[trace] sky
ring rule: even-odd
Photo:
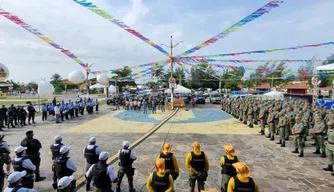
[[[94,64],[91,70],[107,70],[147,63],[166,59],[165,55],[129,33],[71,0],[0,0],[0,7],[5,10],[19,17],[59,44],[73,53],[85,63]],[[95,4],[144,35],[157,44],[169,44],[171,34],[175,43],[182,41],[173,51],[175,55],[196,46],[221,32],[266,4],[270,0],[256,0],[252,1],[238,0],[212,0],[208,1],[198,0],[171,0],[165,1],[159,0],[90,0]],[[192,54],[197,56],[235,52],[269,49],[328,42],[334,41],[334,19],[333,15],[334,1],[330,0],[285,0],[279,7],[271,10],[271,12],[245,25],[225,38]],[[37,37],[0,15],[0,62],[6,65],[10,72],[10,78],[17,82],[25,82],[47,80],[55,73],[59,73],[64,79],[68,78],[69,73],[74,70],[80,70],[84,72],[83,68],[71,59]],[[319,59],[324,59],[334,52],[334,45],[315,48],[307,48],[291,51],[282,51],[270,53],[245,55],[234,57],[225,57],[220,59],[311,59],[314,55]],[[302,64],[298,63],[288,63],[289,68],[296,70]],[[244,64],[245,67],[255,68],[262,63]],[[234,63],[223,63],[228,66]]]

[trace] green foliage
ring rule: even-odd
[[[240,88],[238,86],[238,82],[234,81],[229,81],[225,83],[224,86],[225,89],[236,90],[240,90]]]
[[[219,88],[219,77],[216,76],[216,71],[212,69],[213,68],[204,63],[200,63],[195,69],[193,67],[191,70],[192,79],[189,81],[188,82],[188,86],[191,88],[197,89],[198,88],[210,88],[214,89],[214,90]],[[201,69],[197,68],[200,67]]]
[[[122,70],[118,70],[114,72],[113,73],[117,75],[116,78],[123,78],[127,77],[130,78],[131,73],[132,75],[132,69],[127,66],[125,66]],[[119,87],[119,92],[121,93],[123,92],[123,88],[128,85],[131,86],[136,86],[136,83],[134,81],[130,81],[128,82],[117,82],[117,86]]]
[[[33,81],[32,81],[29,83],[28,84],[26,87],[26,89],[32,91],[33,90],[37,91],[38,85],[38,84]]]
[[[12,79],[11,80],[7,80],[6,83],[11,84],[13,84],[13,90],[19,90],[20,88],[19,84],[14,82]]]
[[[64,86],[62,77],[57,73],[56,73],[54,74],[53,74],[51,78],[51,82],[50,83],[54,86],[55,90],[55,93],[58,94],[62,93],[65,89],[65,86]]]
[[[319,87],[323,87],[332,86],[332,82],[334,79],[334,75],[331,75],[327,77],[320,77],[321,82],[319,86]],[[312,86],[313,88],[313,85]]]
[[[278,63],[276,62],[268,62],[263,65],[259,65],[257,69],[265,68],[270,70],[261,71],[263,70],[256,70],[252,73],[250,75],[250,81],[257,85],[264,83],[269,83],[273,82],[273,86],[281,84],[284,84],[292,80],[289,80],[279,79],[290,72],[290,70],[287,70],[287,66],[285,64],[287,63],[283,62]]]

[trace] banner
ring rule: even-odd
[[[295,50],[305,48],[314,47],[318,47],[330,45],[334,45],[334,41],[330,42],[316,44],[312,44],[297,46],[292,47],[280,48],[270,49],[253,51],[243,52],[227,53],[211,55],[201,56],[194,56],[180,57],[180,59],[189,58],[207,58],[220,57],[233,56],[237,56],[245,54],[250,54],[265,53],[269,53],[277,51]]]
[[[271,9],[278,7],[279,7],[279,3],[283,3],[283,1],[281,1],[273,0],[268,3],[253,13],[243,19],[237,23],[236,23],[227,29],[215,36],[197,46],[193,47],[193,48],[186,51],[175,57],[179,57],[188,55],[202,48],[215,43],[219,40],[220,40],[226,37],[231,33],[242,27],[244,25],[260,17],[266,13],[269,13]]]
[[[69,57],[76,62],[82,66],[86,71],[90,73],[91,72],[88,66],[89,65],[82,62],[82,61],[71,52],[69,50],[65,49],[60,45],[59,45],[55,42],[41,33],[38,29],[34,28],[30,25],[26,23],[21,19],[19,17],[15,16],[8,12],[0,8],[0,14],[9,20],[20,26],[31,33],[38,37],[53,47],[59,50],[64,54]]]
[[[187,62],[199,62],[203,63],[210,62],[225,62],[242,63],[260,62],[265,62],[263,63],[270,62],[307,62],[311,61],[316,62],[326,62],[324,61],[334,62],[334,60],[314,60],[310,59],[306,60],[287,60],[289,59],[281,60],[277,59],[263,60],[221,60],[217,59],[203,58],[179,58]]]
[[[163,53],[169,57],[170,55],[168,52],[158,45],[153,42],[149,39],[133,29],[132,29],[121,21],[115,18],[114,16],[99,8],[95,5],[92,3],[85,0],[72,0],[75,2],[87,8],[91,11],[97,14],[106,19],[112,23],[125,30],[138,38],[142,40],[156,49]]]

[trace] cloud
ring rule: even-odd
[[[92,70],[103,70],[119,68],[125,65],[136,65],[166,59],[164,55],[136,37],[127,32],[85,8],[69,0],[32,0],[28,1],[16,0],[0,0],[0,7],[18,16],[67,49],[71,51],[83,61],[87,63],[95,63]],[[203,1],[172,0],[167,3],[159,1],[125,0],[92,0],[97,5],[132,27],[159,45],[164,44],[169,45],[171,34],[174,42],[185,41],[175,48],[174,54],[178,54],[199,44],[229,27],[268,2],[268,0],[249,1],[216,1],[209,4]],[[273,9],[270,13],[246,25],[215,44],[200,50],[191,55],[202,55],[276,48],[332,41],[334,40],[334,17],[331,17],[334,1],[320,0],[315,4],[313,0],[304,0],[302,4],[298,1],[286,1],[278,8]],[[83,70],[79,65],[55,49],[17,25],[0,16],[0,62],[5,63],[11,72],[10,78],[20,82],[33,80],[37,81],[43,78],[49,78],[56,72],[66,78],[72,70]],[[296,51],[278,52],[263,54],[245,55],[237,57],[228,57],[225,59],[307,59],[318,54],[322,60],[332,52],[332,47],[300,49]],[[297,68],[298,64],[290,64],[291,68]],[[255,67],[259,64],[251,64],[248,66]]]

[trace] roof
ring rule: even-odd
[[[63,80],[63,85],[76,85],[72,82],[67,80]]]
[[[0,87],[13,87],[13,84],[0,84]]]
[[[328,86],[326,87],[319,87],[319,90],[322,91],[331,91],[332,90],[332,86]]]
[[[308,89],[308,87],[306,83],[298,83],[296,84],[287,85],[285,88],[286,89]]]
[[[270,87],[271,87],[269,83],[266,83],[253,87],[255,89],[270,89]]]

